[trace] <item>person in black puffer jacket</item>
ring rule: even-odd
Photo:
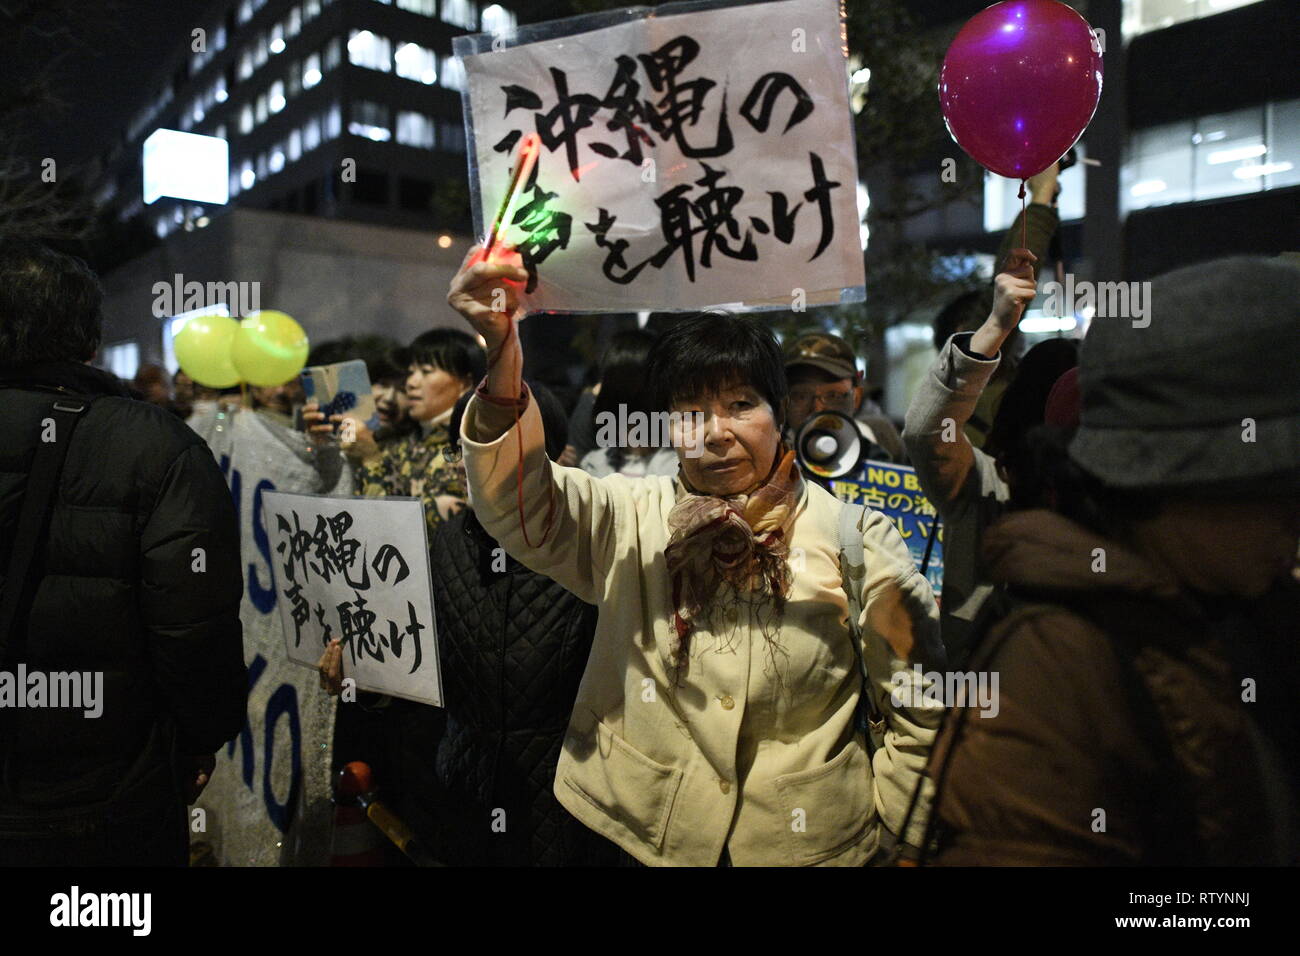
[[[390,724],[398,773],[396,811],[444,864],[455,866],[610,866],[618,864],[619,849],[577,821],[554,799],[553,786],[558,756],[594,635],[597,612],[550,579],[529,570],[505,554],[466,507],[435,528],[430,554],[445,710],[412,704],[403,707],[401,720]],[[545,423],[548,453],[554,461],[564,450],[567,426],[562,406],[547,389],[532,384]],[[471,395],[467,392],[457,404],[448,425],[458,450],[460,422]],[[338,673],[326,654],[321,663],[337,688]]]
[[[0,681],[13,681],[19,671],[83,675],[98,692],[94,707],[17,708],[0,690],[0,865],[185,865],[189,851],[185,802],[195,800],[212,770],[214,753],[244,725],[247,681],[238,612],[242,589],[236,517],[223,477],[206,446],[185,424],[162,408],[132,400],[116,377],[85,365],[99,346],[101,324],[99,284],[84,263],[27,240],[0,239],[0,595],[21,584],[13,625],[1,633]],[[74,426],[28,573],[18,580],[10,564],[33,463],[54,419],[53,405],[89,401]]]

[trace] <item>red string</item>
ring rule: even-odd
[[[554,495],[548,497],[548,512],[541,540],[535,545],[530,539],[527,531],[523,495],[524,461],[524,449],[522,435],[520,409],[518,401],[522,395],[517,396],[514,406],[515,416],[515,427],[518,437],[519,451],[517,469],[517,505],[520,522],[520,528],[526,544],[530,549],[539,547],[547,541],[552,527],[554,512]],[[495,367],[513,338],[517,334],[513,317],[509,321],[507,335],[494,355],[490,355],[487,368],[489,373]]]

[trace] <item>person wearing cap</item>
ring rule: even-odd
[[[1011,514],[987,532],[984,553],[991,578],[1018,595],[1008,615],[991,630],[970,667],[1000,674],[1000,707],[994,717],[952,714],[934,751],[929,773],[939,780],[937,862],[960,865],[1300,865],[1300,585],[1293,575],[1300,536],[1300,391],[1294,383],[1294,357],[1300,350],[1300,267],[1244,256],[1180,269],[1153,281],[1151,324],[1142,329],[1123,319],[1095,320],[1083,344],[1080,364],[1081,422],[1063,463],[1071,482],[1058,489],[1058,513],[1032,509]]]
[[[857,370],[855,353],[845,340],[833,334],[819,332],[802,335],[787,347],[785,357],[789,395],[788,422],[793,433],[813,413],[825,411],[836,411],[856,420],[865,440],[878,447],[880,456],[886,460],[899,463],[906,462],[904,447],[898,431],[876,403],[866,398],[862,374]]]
[[[907,410],[903,439],[920,485],[942,521],[943,564],[942,637],[955,667],[963,661],[971,643],[973,623],[994,588],[979,563],[979,549],[985,529],[1011,506],[1027,433],[1043,421],[1048,395],[1059,377],[1077,362],[1077,346],[1073,340],[1049,339],[1027,351],[1008,387],[983,449],[974,446],[964,428],[1004,357],[1002,350],[1035,293],[1032,251],[1017,248],[995,280],[995,296],[992,311],[979,330],[953,334],[921,382]]]

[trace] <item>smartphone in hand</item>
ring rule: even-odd
[[[316,402],[326,421],[334,414],[346,415],[363,423],[373,432],[379,429],[379,418],[365,364],[361,359],[327,365],[306,367],[300,375],[306,400]],[[338,434],[337,423],[333,433]]]

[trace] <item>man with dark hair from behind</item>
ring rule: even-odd
[[[101,338],[101,287],[84,263],[32,241],[0,237],[0,865],[185,865],[188,857],[186,803],[196,800],[214,768],[213,752],[237,734],[245,721],[246,681],[239,610],[242,588],[236,515],[222,474],[203,441],[166,409],[131,399],[115,377],[85,364],[95,356]]]

